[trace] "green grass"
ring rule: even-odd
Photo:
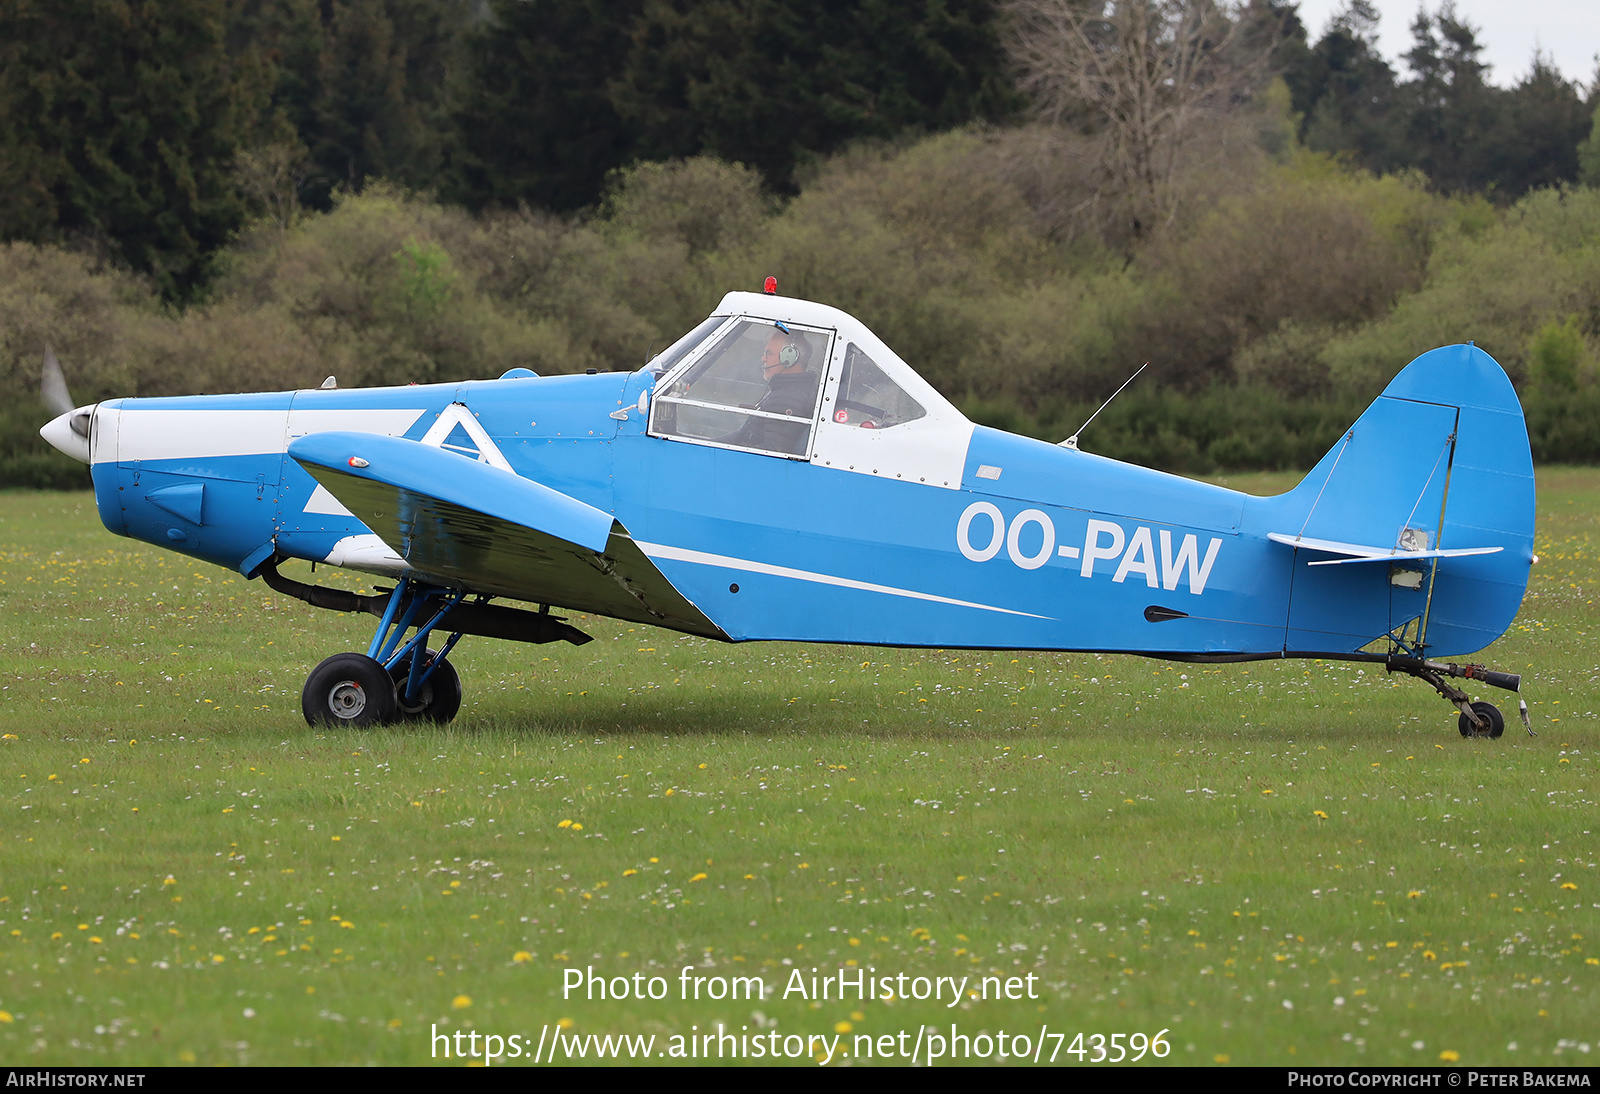
[[[1096,1034],[1169,1031],[1170,1063],[1424,1063],[1578,1063],[1600,1020],[1600,873],[1596,873],[1594,554],[1600,471],[1541,471],[1539,566],[1518,623],[1483,659],[1524,674],[1538,739],[1513,721],[1500,741],[1460,739],[1452,712],[1424,686],[1355,664],[1292,662],[1197,668],[1122,657],[903,651],[767,644],[733,647],[597,619],[575,620],[597,638],[582,649],[465,640],[456,657],[468,698],[453,726],[358,733],[310,731],[299,716],[299,686],[316,660],[367,642],[363,619],[316,611],[231,575],[105,533],[86,494],[0,493],[0,1058],[11,1064],[413,1063],[428,1060],[432,1027],[531,1037],[562,1018],[580,1033],[682,1034],[724,1023],[742,1033],[878,1035],[957,1023],[962,1034],[1055,1032]],[[851,960],[882,975],[1034,976],[1039,998],[944,1005],[780,998],[794,969],[835,971]],[[607,976],[662,975],[672,988],[664,1002],[562,999],[562,970],[592,966]],[[682,966],[701,976],[762,975],[778,995],[759,1002],[677,1000]],[[1285,477],[1238,476],[1232,484],[1265,492]]]

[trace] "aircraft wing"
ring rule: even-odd
[[[1452,549],[1404,550],[1397,548],[1386,548],[1295,536],[1282,533],[1268,533],[1270,541],[1293,547],[1347,557],[1312,561],[1307,565],[1318,566],[1383,561],[1401,561],[1459,557],[1496,553],[1504,549],[1500,546]]]
[[[400,553],[418,578],[446,586],[631,620],[722,639],[726,635],[661,574],[612,515],[544,485],[444,449],[401,438],[354,432],[323,432],[291,442],[287,453],[373,532]]]

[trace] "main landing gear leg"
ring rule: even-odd
[[[428,638],[466,594],[402,579],[392,592],[366,654],[346,653],[327,658],[310,674],[302,694],[302,711],[309,725],[367,726],[410,720],[450,721],[459,710],[462,694],[459,676],[445,657],[463,635],[454,632],[437,653],[427,647]],[[417,631],[407,640],[404,634],[415,625]]]
[[[1459,710],[1458,728],[1461,736],[1499,738],[1504,731],[1505,721],[1499,709],[1487,702],[1473,701],[1465,691],[1447,682],[1446,677],[1477,680],[1489,685],[1518,693],[1520,717],[1530,736],[1536,735],[1532,729],[1526,702],[1520,695],[1521,675],[1488,670],[1484,666],[1470,664],[1461,666],[1411,657],[1391,656],[1385,662],[1387,671],[1407,673],[1428,683]]]

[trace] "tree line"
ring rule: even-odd
[[[851,143],[942,131],[970,123],[1013,124],[1043,109],[1065,124],[1092,131],[1117,113],[1092,109],[1106,74],[1080,73],[1074,86],[1046,70],[1072,53],[1051,37],[1049,24],[1075,20],[1090,37],[1123,18],[1188,29],[1210,67],[1179,76],[1178,86],[1235,95],[1275,74],[1289,87],[1298,140],[1380,173],[1417,168],[1441,191],[1483,193],[1499,203],[1600,170],[1600,148],[1586,144],[1599,99],[1540,58],[1514,88],[1489,85],[1476,32],[1446,4],[1417,14],[1404,79],[1376,51],[1377,12],[1368,0],[1351,0],[1318,37],[1309,37],[1291,0],[1142,0],[1109,4],[1066,0],[434,0],[0,0],[0,239],[100,246],[181,303],[205,291],[212,256],[253,216],[330,209],[334,194],[384,179],[471,209],[531,207],[565,212],[595,207],[611,173],[630,164],[706,155],[755,167],[770,193],[791,197],[814,165]],[[1113,151],[1153,174],[1156,150],[1123,141]]]
[[[1595,97],[1542,65],[1513,89],[1485,84],[1475,36],[1447,7],[1418,16],[1416,67],[1403,79],[1375,54],[1373,14],[1357,0],[1312,40],[1289,2],[1198,0],[814,3],[334,0],[0,1],[0,422],[0,484],[79,483],[83,472],[38,441],[37,372],[44,342],[55,344],[79,399],[314,385],[332,371],[344,386],[491,376],[521,364],[543,373],[635,367],[705,315],[723,293],[777,274],[781,290],[854,312],[975,419],[1059,441],[1143,360],[1153,366],[1086,434],[1085,447],[1174,469],[1307,466],[1404,362],[1432,346],[1474,338],[1505,364],[1522,391],[1539,459],[1600,460],[1600,190],[1600,142],[1581,124]]]

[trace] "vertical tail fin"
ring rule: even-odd
[[[1433,349],[1408,365],[1299,485],[1283,498],[1278,520],[1293,525],[1280,530],[1298,537],[1416,550],[1501,547],[1493,554],[1440,558],[1401,564],[1309,567],[1296,562],[1285,648],[1294,651],[1352,651],[1388,635],[1412,651],[1436,655],[1464,654],[1483,648],[1506,631],[1520,606],[1532,558],[1535,506],[1532,460],[1522,410],[1508,377],[1488,353],[1469,344]]]

